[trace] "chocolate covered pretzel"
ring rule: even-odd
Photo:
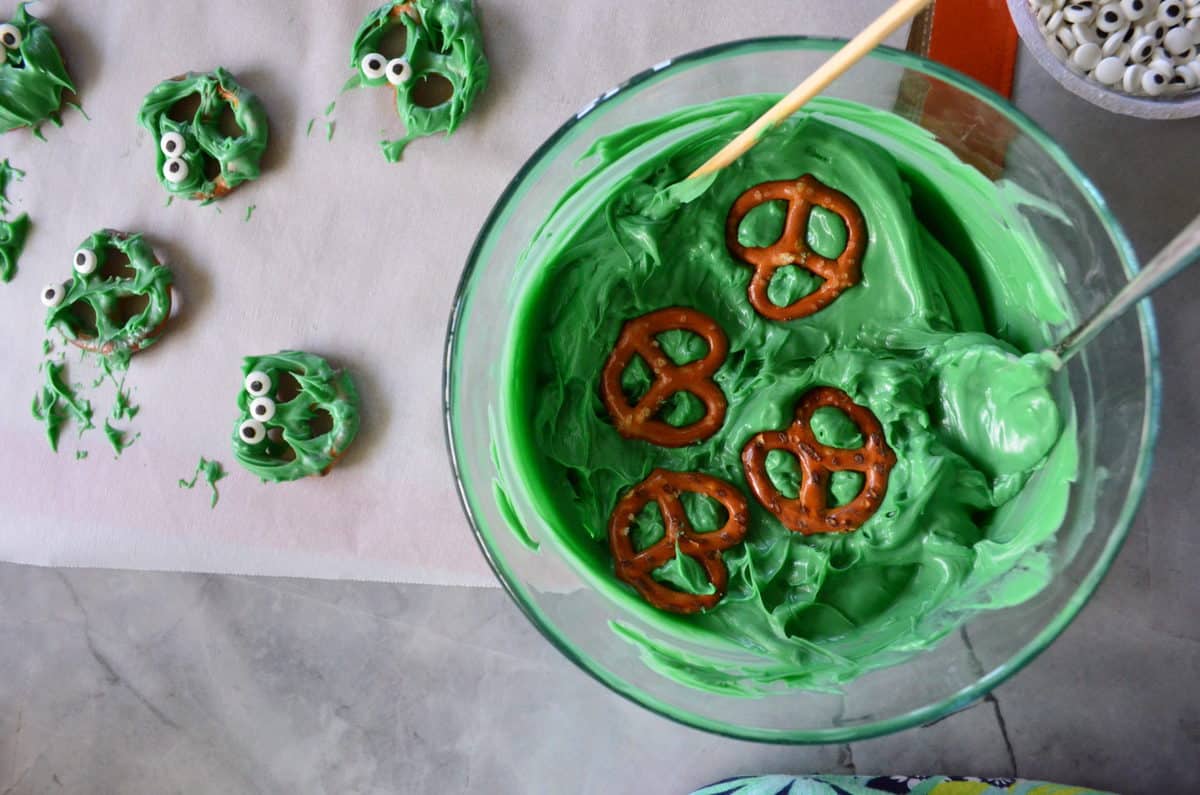
[[[639,439],[666,447],[680,447],[709,438],[722,426],[727,408],[726,397],[711,377],[724,361],[728,351],[728,340],[723,330],[708,316],[694,309],[675,307],[649,313],[626,323],[604,367],[601,384],[601,396],[620,434],[626,438]],[[670,330],[686,330],[698,335],[708,344],[709,352],[702,359],[682,365],[675,364],[661,348],[656,336]],[[705,416],[693,423],[679,428],[655,417],[667,400],[677,393],[686,391],[695,396],[705,406]],[[654,382],[644,395],[631,406],[622,389],[621,376],[636,354],[641,357],[653,372]]]
[[[689,614],[713,607],[724,597],[728,581],[728,571],[720,553],[741,542],[747,534],[749,518],[747,500],[733,485],[714,477],[696,472],[681,473],[657,469],[623,496],[612,513],[608,528],[610,547],[617,577],[633,587],[653,606],[676,613]],[[692,594],[674,589],[653,577],[653,572],[675,558],[677,551],[701,564],[714,590],[711,594]],[[707,495],[725,507],[728,517],[723,527],[711,532],[696,533],[679,498],[685,492]],[[638,513],[652,501],[657,503],[663,519],[664,536],[641,552],[635,549],[631,534]]]
[[[810,174],[795,180],[765,182],[748,189],[733,204],[726,222],[726,243],[733,257],[755,269],[748,290],[749,301],[760,315],[774,321],[790,321],[811,315],[828,306],[847,289],[861,281],[861,266],[867,235],[863,215],[853,200],[843,193],[823,184]],[[741,223],[752,210],[770,201],[785,201],[787,205],[784,229],[779,239],[769,246],[755,247],[743,246],[739,241],[738,234]],[[817,254],[808,244],[807,235],[812,209],[821,207],[838,215],[845,224],[847,232],[845,248],[835,260]],[[768,298],[768,288],[776,271],[794,264],[822,279],[824,283],[814,291],[785,306],[778,306]]]
[[[886,442],[881,424],[869,409],[855,403],[844,391],[831,387],[817,387],[807,392],[797,405],[793,424],[783,431],[768,431],[757,434],[744,447],[742,457],[745,474],[752,492],[761,504],[790,530],[807,535],[832,532],[849,532],[859,528],[877,511],[885,496],[890,472],[896,462],[895,454]],[[866,441],[860,448],[850,449],[827,446],[818,441],[811,427],[812,415],[821,407],[832,407],[843,411],[857,427]],[[768,476],[766,464],[768,453],[774,450],[784,451],[797,457],[803,475],[797,496],[791,499],[781,493]],[[831,474],[838,471],[854,471],[864,475],[865,482],[858,495],[848,503],[834,507],[829,504],[828,489]]]

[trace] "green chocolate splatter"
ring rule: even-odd
[[[326,107],[324,111],[324,115],[328,116],[328,115],[332,114],[336,106],[336,101],[331,101]]]
[[[273,415],[261,422],[261,432],[248,441],[244,434],[248,423],[257,423],[251,405],[256,399],[243,388],[238,395],[239,417],[232,436],[234,454],[240,464],[264,481],[282,482],[327,472],[354,439],[359,429],[358,395],[350,376],[344,371],[336,370],[322,357],[298,351],[284,351],[274,355],[247,357],[243,363],[243,386],[252,372],[264,373],[270,383],[260,400],[268,403]],[[281,384],[293,378],[299,393],[284,402],[279,402]]]
[[[211,490],[210,508],[214,508],[220,498],[216,483],[227,475],[220,462],[201,457],[191,480],[181,478],[178,482],[179,488],[193,489],[202,474]]]
[[[42,345],[42,350],[43,356],[48,356],[53,350],[53,343],[48,339],[44,339]]]
[[[245,222],[249,222],[253,214],[256,209],[256,205],[252,204],[247,207],[244,219]]]
[[[256,96],[238,84],[232,75],[221,67],[210,73],[191,73],[160,83],[145,98],[138,117],[139,124],[151,133],[156,156],[156,173],[161,185],[172,195],[201,201],[206,204],[224,195],[241,184],[259,178],[261,158],[268,144],[268,123],[265,108]],[[172,106],[193,95],[199,95],[200,102],[193,118],[182,122],[174,121],[169,114]],[[230,107],[242,134],[231,136],[221,129],[221,115]],[[182,137],[182,150],[169,157],[162,151],[168,134],[177,134]],[[213,162],[219,165],[219,174],[213,177],[206,175],[206,165]]]
[[[755,95],[688,109],[601,138],[592,148],[594,170],[569,190],[524,254],[512,333],[497,371],[505,378],[493,432],[502,455],[499,484],[512,506],[524,506],[516,524],[538,530],[592,585],[637,620],[613,626],[656,671],[686,685],[730,695],[754,696],[788,687],[833,691],[849,679],[930,648],[975,612],[1018,603],[1047,585],[1052,574],[1045,551],[1062,520],[1079,463],[1069,384],[1034,356],[1072,316],[1064,284],[1025,216],[1039,207],[1010,184],[990,182],[921,129],[897,116],[845,101],[818,99],[764,138],[758,146],[702,185],[685,182],[687,175],[778,99]],[[756,433],[789,427],[799,398],[817,384],[838,387],[877,416],[897,457],[881,508],[854,533],[805,536],[788,531],[750,495],[739,456]],[[736,485],[749,499],[752,517],[746,541],[722,553],[730,576],[726,597],[711,610],[687,617],[655,610],[614,576],[606,530],[616,500],[655,468],[708,473]],[[767,322],[747,302],[751,270],[728,252],[725,221],[736,198],[764,181],[797,178],[805,173],[848,195],[864,214],[868,240],[862,259],[863,279],[818,313],[790,323]],[[712,316],[729,337],[729,353],[713,379],[730,403],[724,425],[710,439],[670,450],[620,437],[598,399],[598,378],[625,321],[675,304]],[[845,243],[845,228],[818,213],[809,226],[809,246],[833,254]],[[859,433],[836,413],[813,418],[813,430],[828,444],[853,444]],[[779,233],[782,213],[766,210],[737,233],[763,244]],[[683,592],[705,585],[678,556],[656,576]],[[857,484],[833,479],[834,501],[853,496]],[[626,389],[648,385],[650,373],[628,368]],[[798,277],[775,297],[785,301],[809,287]],[[798,476],[777,464],[771,474],[785,482]],[[731,647],[752,656],[742,664],[728,661]],[[683,342],[662,339],[668,355]]]
[[[131,420],[136,417],[141,408],[138,405],[132,404],[129,394],[123,389],[123,378],[122,382],[118,385],[114,401],[113,411],[111,417],[116,420],[127,419]]]
[[[172,272],[159,262],[153,250],[140,234],[128,234],[104,229],[88,237],[76,252],[75,257],[95,257],[95,266],[90,273],[82,273],[76,267],[71,281],[66,286],[66,295],[60,304],[47,310],[45,325],[47,329],[56,328],[67,339],[84,345],[100,353],[104,371],[111,376],[112,368],[125,369],[131,355],[156,343],[165,328],[171,307],[170,286],[172,282]],[[120,255],[128,259],[128,274],[105,275],[105,264],[110,256]],[[131,301],[140,301],[140,310],[131,314],[127,311]]]
[[[88,450],[77,450],[75,454],[76,460],[83,460],[87,459],[88,455]]]
[[[136,434],[132,437],[128,436],[127,431],[112,426],[106,418],[103,428],[104,433],[116,455],[117,458],[140,437],[140,433]]]
[[[336,126],[336,122],[331,120],[331,121],[326,122],[326,138],[327,142],[332,141],[335,132]]]
[[[67,385],[62,376],[63,365],[52,361],[45,361],[42,370],[45,380],[43,387],[33,399],[32,414],[34,418],[45,425],[46,435],[53,451],[57,451],[59,437],[69,412],[80,426],[80,434],[94,427],[92,420],[93,410],[90,402],[79,397],[72,388]]]
[[[397,111],[407,130],[401,139],[381,141],[381,147],[389,163],[398,161],[408,143],[417,138],[440,132],[453,133],[488,82],[489,68],[483,49],[483,37],[470,0],[392,0],[368,14],[357,32],[352,46],[350,66],[356,71],[343,90],[361,87],[386,87],[394,91]],[[407,31],[405,58],[411,69],[408,79],[393,88],[386,75],[369,78],[362,69],[364,57],[380,52],[382,41],[401,24]],[[418,104],[433,82],[449,81],[450,98],[430,107]],[[415,15],[404,11],[405,5],[415,10]]]
[[[17,270],[18,261],[24,247],[30,226],[30,219],[26,214],[22,214],[13,220],[9,221],[0,219],[0,281],[7,282],[11,281]]]
[[[10,202],[7,191],[12,182],[21,180],[26,176],[25,172],[11,165],[9,159],[0,160],[0,216],[4,216],[8,213]]]
[[[39,138],[43,138],[40,131],[40,125],[46,121],[62,126],[57,112],[61,108],[63,91],[74,92],[75,88],[68,75],[61,56],[53,40],[49,27],[26,12],[26,3],[20,3],[14,15],[8,23],[16,28],[21,40],[16,46],[10,47],[0,44],[3,60],[0,64],[0,134],[23,127],[30,127]]]
[[[306,137],[311,137],[311,134],[316,121],[316,117],[310,119],[306,127]]]

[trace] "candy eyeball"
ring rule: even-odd
[[[0,42],[6,49],[13,50],[17,49],[21,45],[23,38],[21,32],[16,26],[9,23],[0,24]]]
[[[412,75],[412,69],[407,60],[403,58],[396,58],[387,63],[386,74],[388,82],[394,86],[398,86],[410,80]]]
[[[377,53],[370,53],[362,58],[360,62],[361,69],[365,77],[372,80],[384,77],[387,64],[386,59],[381,55]]]
[[[245,421],[239,426],[238,435],[241,440],[246,443],[252,445],[256,445],[264,441],[266,437],[266,430],[264,424],[256,420],[251,419]]]
[[[171,158],[164,163],[163,170],[163,175],[166,180],[173,184],[179,184],[185,181],[189,175],[189,168],[186,162],[180,158]]]
[[[75,253],[73,259],[73,267],[76,272],[82,275],[88,275],[92,273],[96,270],[98,263],[97,256],[93,250],[85,248],[80,248]]]
[[[160,141],[160,151],[168,158],[177,158],[186,153],[186,141],[180,133],[172,131],[164,134]]]
[[[60,284],[48,284],[43,287],[40,295],[41,303],[48,308],[58,307],[64,301],[66,294],[65,286]]]
[[[273,386],[271,378],[263,371],[256,370],[251,372],[245,377],[244,384],[245,391],[252,397],[260,397],[268,394]]]
[[[276,408],[274,401],[268,397],[257,397],[249,403],[249,412],[255,421],[264,422],[270,421],[275,416]]]

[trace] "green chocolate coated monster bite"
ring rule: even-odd
[[[171,195],[198,200],[208,203],[225,195],[242,183],[256,179],[260,174],[260,161],[268,142],[268,124],[264,106],[256,96],[239,85],[231,74],[223,68],[218,68],[210,74],[190,73],[162,82],[147,95],[138,116],[138,123],[150,132],[156,144],[156,168],[160,183]],[[222,125],[222,117],[227,109],[231,111],[238,130]],[[187,104],[197,102],[193,97],[199,98],[194,110]]]
[[[74,254],[72,280],[61,285],[51,284],[43,288],[41,299],[47,308],[46,329],[57,328],[67,340],[81,348],[104,355],[118,367],[124,367],[132,354],[153,345],[163,333],[171,312],[171,271],[161,263],[141,235],[105,230],[88,237]],[[117,270],[119,257],[127,258],[128,264]]]
[[[12,19],[0,25],[0,51],[3,55],[3,61],[0,65],[0,133],[24,127],[31,127],[36,133],[41,123],[49,120],[56,124],[61,124],[57,114],[62,105],[63,90],[74,93],[75,89],[48,27],[26,11],[26,3],[20,3]]]
[[[482,34],[470,0],[392,0],[369,14],[360,27],[354,39],[351,66],[357,71],[345,88],[389,85],[394,86],[398,113],[406,126],[406,135],[398,140],[381,142],[388,161],[397,161],[408,143],[416,138],[443,131],[451,134],[487,84],[489,69],[484,53]],[[391,60],[380,51],[400,27],[405,33],[404,54],[390,53]]]
[[[233,435],[234,456],[245,468],[265,481],[283,482],[328,472],[354,439],[359,428],[358,395],[348,374],[334,368],[320,356],[297,351],[285,351],[272,355],[248,357],[243,362],[243,388],[238,397],[240,416]]]

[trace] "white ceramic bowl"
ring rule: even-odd
[[[1105,87],[1073,72],[1049,49],[1028,0],[1008,0],[1009,10],[1021,38],[1038,63],[1059,83],[1071,92],[1093,104],[1115,113],[1147,119],[1180,119],[1200,116],[1200,90],[1174,96],[1156,98],[1132,96]]]

